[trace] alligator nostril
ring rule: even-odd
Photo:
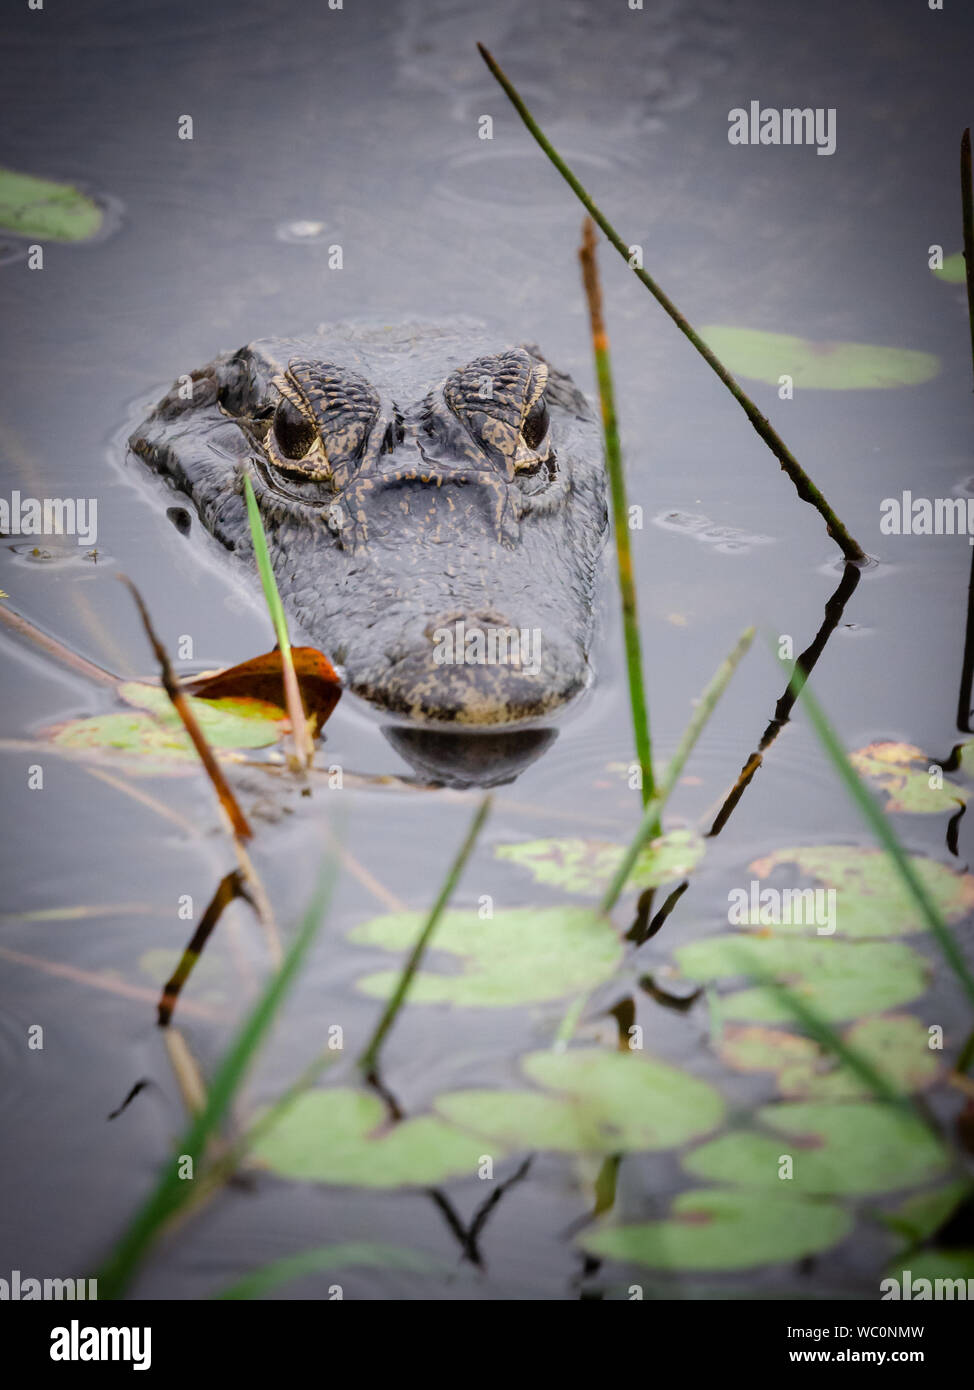
[[[510,629],[515,626],[507,618],[492,611],[471,612],[456,610],[439,615],[431,620],[424,630],[424,637],[435,643],[444,629],[456,628],[462,625],[466,630],[485,629]]]

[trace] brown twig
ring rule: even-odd
[[[166,652],[155,631],[143,600],[137,588],[127,576],[119,575],[120,579],[129,590],[136,604],[147,636],[160,667],[162,684],[197,752],[218,798],[220,805],[230,822],[235,837],[245,841],[252,837],[252,831],[202,731]]]

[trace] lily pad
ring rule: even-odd
[[[781,375],[790,375],[796,388],[835,390],[885,388],[922,384],[936,376],[940,369],[939,357],[926,352],[893,347],[833,341],[816,341],[796,336],[724,325],[710,325],[699,329],[701,337],[732,373],[777,386]]]
[[[231,749],[264,747],[279,741],[282,735],[282,723],[286,717],[283,709],[261,700],[250,698],[232,698],[204,699],[189,697],[188,701],[211,747]],[[183,726],[164,688],[137,682],[128,682],[119,687],[119,693],[126,702],[149,711],[161,724],[182,730]]]
[[[524,867],[532,874],[535,882],[593,897],[605,890],[626,853],[626,846],[578,838],[553,838],[500,846],[495,849],[496,856]],[[693,870],[703,853],[703,840],[687,828],[673,831],[649,843],[638,856],[628,881],[631,888],[640,890],[686,876]]]
[[[590,989],[612,976],[622,957],[622,946],[610,924],[587,908],[554,907],[542,909],[524,908],[498,910],[492,919],[480,920],[475,910],[445,912],[432,939],[432,952],[446,952],[462,965],[461,973],[440,974],[428,969],[418,972],[409,990],[408,1003],[450,1002],[462,1006],[508,1007],[560,998]],[[411,949],[426,919],[424,911],[384,914],[354,928],[349,936],[354,942],[399,951]],[[388,997],[400,978],[400,970],[385,970],[367,976],[357,984],[362,993],[378,998]]]
[[[931,270],[936,277],[949,283],[962,284],[966,282],[966,264],[963,251],[959,251],[944,258],[942,267]]]
[[[921,956],[901,943],[845,942],[830,938],[812,940],[750,935],[740,936],[723,935],[687,944],[674,952],[681,971],[688,978],[706,983],[751,972],[769,975],[800,993],[821,1017],[833,1022],[905,1005],[926,990],[930,968]],[[721,1015],[726,1019],[773,1023],[792,1021],[786,1003],[763,985],[720,996]]]
[[[779,1089],[786,1097],[839,1100],[871,1096],[869,1088],[856,1072],[836,1062],[836,1057],[811,1039],[759,1026],[728,1025],[723,1031],[718,1050],[724,1061],[740,1071],[775,1071]],[[863,1020],[844,1032],[844,1040],[903,1092],[914,1091],[932,1083],[939,1071],[936,1055],[928,1047],[928,1032],[918,1020],[909,1015],[883,1016]]]
[[[828,1249],[846,1237],[852,1229],[852,1219],[842,1206],[832,1202],[734,1190],[709,1189],[681,1193],[673,1202],[669,1219],[612,1227],[585,1233],[578,1242],[591,1255],[654,1268],[689,1270],[734,1270],[790,1261]]]
[[[144,759],[171,761],[196,761],[198,755],[165,691],[160,687],[138,682],[127,682],[119,687],[118,693],[128,703],[145,712],[116,712],[68,721],[51,731],[54,743],[78,750],[123,752]],[[189,701],[207,741],[214,750],[252,749],[273,745],[281,739],[286,716],[283,710],[257,699],[229,699],[207,700],[191,697]]]
[[[374,1188],[433,1185],[458,1175],[476,1176],[484,1142],[432,1116],[421,1116],[390,1126],[386,1109],[376,1095],[353,1089],[330,1088],[305,1091],[255,1144],[253,1154],[279,1175],[292,1179],[338,1185]],[[490,1152],[494,1160],[501,1156],[497,1146]]]
[[[181,730],[162,726],[148,714],[126,712],[101,715],[70,721],[52,730],[54,744],[80,751],[119,751],[144,759],[159,759],[163,761],[189,761],[197,756],[187,735]]]
[[[845,845],[815,845],[781,849],[753,862],[749,867],[758,878],[766,878],[781,865],[795,865],[802,875],[836,891],[835,934],[854,937],[901,936],[925,930],[927,926],[887,852]],[[974,875],[958,873],[945,865],[921,855],[911,855],[912,866],[949,923],[957,923],[974,909]],[[816,926],[775,921],[775,932],[816,931]],[[753,913],[741,919],[757,926]]]
[[[870,1194],[905,1188],[936,1178],[947,1169],[948,1157],[942,1145],[922,1121],[881,1102],[837,1104],[790,1102],[762,1108],[757,1114],[764,1124],[778,1131],[782,1138],[756,1132],[737,1132],[724,1135],[695,1149],[684,1161],[685,1168],[696,1176],[752,1187],[779,1190],[785,1184],[798,1193],[843,1196]],[[781,1178],[778,1164],[783,1154],[792,1159],[792,1177]]]
[[[40,178],[0,167],[0,227],[25,237],[70,242],[89,239],[100,230],[104,213],[93,200],[70,185]]]
[[[959,1179],[947,1183],[931,1192],[926,1192],[912,1195],[894,1208],[876,1213],[881,1221],[904,1238],[911,1245],[930,1239],[947,1221],[960,1204],[974,1195],[974,1187],[969,1180]]]
[[[675,1147],[715,1129],[723,1117],[724,1103],[714,1087],[671,1065],[632,1054],[588,1048],[556,1053],[549,1050],[528,1055],[522,1063],[524,1072],[550,1094],[508,1090],[472,1090],[448,1093],[439,1097],[434,1107],[450,1121],[501,1143],[505,1148],[608,1153],[660,1150]]]
[[[958,803],[965,804],[969,794],[955,783],[945,779],[941,787],[931,786],[929,770],[932,761],[920,749],[908,744],[893,742],[877,742],[850,754],[849,760],[861,775],[868,778],[888,795],[887,809],[892,812],[923,814],[937,814],[956,811]]]

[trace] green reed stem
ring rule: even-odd
[[[608,338],[603,319],[601,286],[597,263],[594,225],[588,217],[583,226],[583,239],[579,254],[590,319],[592,342],[600,398],[607,471],[609,475],[628,679],[635,743],[641,771],[641,791],[644,808],[655,796],[648,704],[645,690],[636,594],[628,518],[628,504],[618,431]],[[659,833],[658,820],[654,834]]]
[[[652,839],[664,807],[677,782],[698,739],[738,665],[753,641],[754,627],[743,632],[732,652],[721,665],[703,692],[673,756],[667,765],[653,799],[645,808],[638,828],[596,911],[598,916],[607,917],[614,907],[626,884],[642,849]],[[554,1046],[564,1046],[571,1038],[591,993],[587,991],[575,998],[563,1017],[555,1036]]]
[[[393,1025],[432,936],[476,843],[478,836],[491,807],[492,798],[487,794],[478,807],[465,838],[449,870],[434,904],[415,943],[397,984],[358,1063],[359,1067],[367,1077],[374,1077],[378,1070],[379,1053],[386,1036]]]
[[[899,874],[936,940],[946,961],[962,985],[969,999],[974,1003],[974,978],[951,930],[898,838],[889,821],[855,770],[815,696],[806,677],[792,674],[789,683],[800,692],[800,698],[815,732],[835,770],[857,808],[882,846],[891,857]]]
[[[814,507],[825,520],[828,531],[851,563],[863,563],[867,556],[765,417],[657,283],[643,268],[632,264],[631,251],[542,132],[519,94],[486,48],[478,43],[478,48],[488,68],[505,92],[527,129],[615,248],[678,328],[696,349],[738,402],[754,429],[771,450],[794,485],[800,498]]]
[[[136,1214],[98,1274],[99,1294],[102,1299],[121,1298],[147,1253],[171,1219],[196,1195],[196,1176],[208,1144],[228,1112],[246,1074],[292,986],[320,928],[330,896],[334,873],[333,861],[328,860],[323,870],[317,887],[299,929],[279,969],[272,975],[217,1067],[203,1109],[195,1115],[180,1141],[176,1152],[167,1161],[154,1189]]]
[[[281,656],[282,671],[286,702],[298,766],[308,766],[314,754],[293,659],[286,618],[270,559],[260,512],[250,477],[244,472],[243,482],[249,523],[256,561],[269,613],[274,627]]]

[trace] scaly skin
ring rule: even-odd
[[[250,468],[282,600],[292,617],[345,673],[351,691],[420,725],[488,727],[513,725],[549,714],[589,683],[588,651],[598,561],[607,527],[599,430],[590,408],[569,378],[552,370],[535,347],[498,348],[472,324],[366,328],[338,325],[306,339],[257,341],[194,372],[191,400],[176,385],[129,440],[132,450],[192,501],[205,530],[254,569],[242,487],[243,471]],[[540,633],[540,659],[479,664],[437,664],[434,643],[463,620],[465,630],[524,629]]]

